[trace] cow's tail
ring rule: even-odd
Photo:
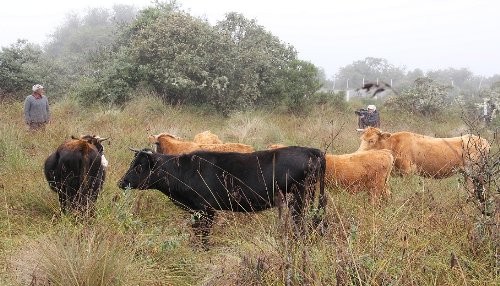
[[[318,211],[315,218],[315,222],[314,222],[316,227],[321,225],[326,215],[327,195],[326,197],[325,188],[325,181],[326,165],[326,161],[325,152],[322,152],[319,161],[318,177],[320,190],[319,189],[318,207]]]

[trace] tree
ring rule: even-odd
[[[339,71],[336,76],[338,86],[346,87],[346,81],[349,80],[349,87],[361,87],[363,83],[364,78],[366,82],[369,81],[375,82],[378,79],[382,81],[388,82],[392,79],[396,88],[404,77],[404,69],[396,67],[389,63],[386,59],[380,58],[367,57],[363,60],[360,60],[339,69]]]
[[[21,92],[30,92],[31,86],[35,83],[41,83],[53,91],[59,89],[61,85],[58,76],[60,69],[57,65],[46,58],[40,46],[30,43],[26,40],[20,40],[6,48],[4,47],[0,53],[0,93],[2,97],[8,94],[13,94]]]
[[[317,91],[321,87],[321,83],[318,77],[318,69],[311,63],[299,60],[294,60],[282,71],[279,82],[283,84],[284,92],[287,96],[285,102],[288,107],[293,111],[300,112],[311,97],[313,93]]]
[[[102,66],[104,58],[112,61],[109,53],[119,49],[117,46],[121,37],[121,31],[134,20],[137,12],[135,8],[131,6],[121,5],[115,5],[112,10],[100,8],[94,8],[90,9],[81,17],[75,14],[69,14],[64,22],[50,37],[49,43],[45,46],[46,56],[65,71],[59,73],[59,77],[65,82],[65,89],[77,88],[88,85],[90,81],[100,81],[103,79],[95,80],[91,79],[102,73]]]
[[[295,50],[292,46],[282,43],[277,37],[268,32],[254,20],[248,20],[242,14],[232,12],[227,14],[225,19],[217,24],[216,27],[220,33],[230,40],[229,65],[227,71],[232,97],[241,97],[242,95],[247,99],[245,106],[260,105],[265,105],[279,102],[288,96],[287,91],[287,75],[284,71],[289,70],[289,67],[293,67],[297,54]],[[310,81],[315,79],[310,77],[304,80]]]

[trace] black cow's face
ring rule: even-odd
[[[133,150],[136,152],[135,157],[131,164],[129,169],[118,183],[119,187],[123,189],[141,189],[141,190],[150,188],[150,181],[151,171],[153,167],[153,163],[152,154],[151,150]]]

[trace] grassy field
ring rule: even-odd
[[[371,205],[366,194],[351,195],[341,190],[330,189],[326,218],[328,228],[323,236],[312,233],[298,240],[292,239],[287,224],[277,219],[277,209],[255,214],[219,213],[210,240],[211,248],[205,252],[197,246],[190,227],[191,216],[173,205],[166,196],[156,191],[121,191],[116,183],[127,169],[133,156],[128,147],[148,147],[147,135],[169,132],[188,139],[205,130],[210,130],[226,142],[242,142],[263,150],[270,143],[310,146],[324,149],[329,146],[328,152],[339,154],[355,152],[359,144],[354,109],[363,106],[351,102],[351,109],[345,111],[321,105],[306,115],[298,116],[276,112],[255,111],[238,113],[225,118],[193,108],[163,105],[158,99],[146,97],[131,103],[123,109],[83,108],[70,99],[52,104],[53,121],[44,132],[29,133],[22,121],[22,102],[1,103],[0,125],[0,285],[327,285],[500,285],[498,215],[491,217],[482,216],[464,189],[461,177],[456,176],[443,180],[433,180],[416,177],[390,179],[392,198],[378,206]],[[72,135],[93,134],[111,138],[105,145],[106,156],[110,163],[104,189],[98,199],[96,217],[86,220],[60,215],[57,198],[44,179],[42,165],[47,156]],[[456,136],[468,130],[459,115],[430,119],[385,113],[382,109],[382,129],[392,132],[406,130],[433,136]],[[489,132],[483,130],[484,134],[498,150],[498,143]]]

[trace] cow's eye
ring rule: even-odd
[[[373,138],[372,140],[369,140],[369,144],[373,144],[374,142]]]
[[[142,166],[141,165],[137,165],[135,168],[135,170],[138,174],[142,173]]]

